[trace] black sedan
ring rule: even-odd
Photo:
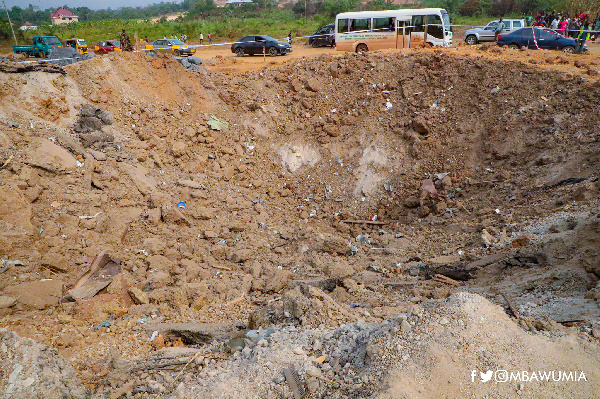
[[[231,51],[240,57],[244,56],[246,54],[252,55],[257,54],[263,54],[263,48],[265,53],[271,56],[276,56],[279,54],[284,55],[292,51],[291,45],[268,36],[264,35],[251,35],[242,38],[235,42],[231,47]]]
[[[330,24],[322,27],[317,30],[314,34],[310,36],[308,40],[308,44],[313,47],[318,47],[325,46],[332,47],[335,41],[335,24]]]
[[[569,53],[573,53],[576,47],[576,40],[571,38],[567,38],[548,28],[536,27],[528,27],[519,29],[507,34],[502,34],[498,36],[497,44],[500,46],[506,46],[517,49],[524,47],[530,49],[560,50]]]

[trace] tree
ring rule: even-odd
[[[322,4],[321,10],[325,13],[333,17],[338,14],[344,12],[350,11],[355,9],[359,5],[359,0],[325,0]]]

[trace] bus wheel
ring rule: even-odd
[[[365,44],[362,43],[357,45],[356,50],[357,53],[364,53],[368,52],[368,46]]]

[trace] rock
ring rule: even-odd
[[[96,131],[88,133],[80,133],[78,136],[81,143],[83,147],[87,148],[93,146],[99,148],[103,148],[107,144],[114,142],[114,136],[112,133],[101,131]]]
[[[323,90],[323,85],[315,78],[309,78],[308,80],[307,78],[306,85],[307,89],[311,91],[316,92]]]
[[[162,220],[166,223],[170,223],[180,225],[190,226],[192,224],[189,220],[177,207],[170,204],[166,204],[161,208],[161,212]]]
[[[297,355],[304,355],[305,353],[305,351],[300,347],[295,347],[293,350],[293,352]]]
[[[135,166],[131,165],[122,162],[118,164],[118,168],[129,177],[135,186],[143,196],[144,195],[152,194],[151,193],[156,190],[156,183],[154,179],[147,176],[148,170],[144,167],[140,165]]]
[[[418,133],[422,135],[428,135],[429,133],[429,128],[427,124],[423,118],[419,117],[417,117],[411,121],[411,127]]]
[[[13,306],[17,303],[18,299],[15,297],[7,296],[3,295],[1,296],[0,297],[0,309],[8,308]]]
[[[171,148],[173,156],[177,158],[182,156],[186,154],[187,150],[187,146],[185,142],[179,140],[172,143],[172,148]]]
[[[203,220],[210,220],[214,214],[214,210],[206,207],[198,206],[200,207],[191,208],[190,210],[190,214],[193,218]]]
[[[42,310],[50,306],[58,305],[60,299],[63,293],[64,282],[57,279],[53,279],[49,280],[25,282],[7,287],[4,291],[6,295],[19,298],[19,302],[24,308]]]
[[[345,240],[337,238],[332,237],[328,237],[323,240],[321,247],[320,245],[320,250],[326,253],[333,255],[344,255],[348,252],[348,248],[349,248],[348,244]]]
[[[78,377],[74,368],[69,362],[59,355],[57,350],[48,347],[34,340],[20,337],[12,332],[0,331],[0,342],[2,342],[3,352],[0,356],[0,385],[3,390],[2,398],[9,399],[42,398],[54,399],[65,398],[82,399],[86,397],[86,392]]]
[[[291,83],[292,87],[292,88],[295,92],[299,92],[301,91],[303,86],[301,82],[297,79],[293,79]]]
[[[104,153],[99,151],[88,149],[88,152],[95,160],[100,161],[104,161],[107,159],[107,155]]]
[[[406,319],[404,319],[403,321],[402,319],[401,325],[400,327],[402,332],[406,333],[411,331],[412,330],[412,326],[408,323]]]
[[[231,256],[230,260],[235,263],[240,263],[248,261],[251,257],[252,255],[252,251],[248,249],[242,249],[234,252]]]
[[[23,235],[31,235],[34,231],[34,227],[31,222],[32,213],[32,209],[31,205],[17,186],[7,184],[0,186],[0,235],[14,236]]]
[[[37,167],[55,173],[66,173],[74,170],[77,166],[77,161],[68,151],[47,139],[41,138],[35,138],[32,141],[26,153],[26,163],[32,166]]]
[[[149,299],[147,294],[138,288],[134,287],[132,287],[128,289],[128,293],[135,304],[139,305],[142,304],[147,304],[149,303]]]

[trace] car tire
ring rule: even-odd
[[[241,57],[245,56],[244,55],[244,49],[240,47],[239,47],[235,49],[236,56]]]
[[[268,50],[269,55],[272,56],[276,56],[278,55],[278,51],[277,48],[273,47],[270,47]]]
[[[518,49],[516,50],[520,49],[520,46],[519,45],[515,43],[512,43],[507,46],[510,49]]]
[[[356,49],[356,53],[364,53],[368,52],[368,46],[365,44],[363,43],[361,43],[357,45]]]
[[[465,38],[465,43],[468,45],[474,45],[478,44],[478,41],[476,36],[474,35],[470,35]]]
[[[574,47],[572,46],[566,46],[562,48],[562,51],[566,53],[570,53],[570,54],[574,53]]]
[[[178,57],[182,56],[181,55],[181,52],[178,50],[174,50],[174,55]]]
[[[314,40],[310,43],[313,48],[315,48],[319,47],[319,46],[316,40]]]
[[[41,50],[39,50],[38,55],[38,57],[43,59],[44,57],[45,59],[45,53]]]

